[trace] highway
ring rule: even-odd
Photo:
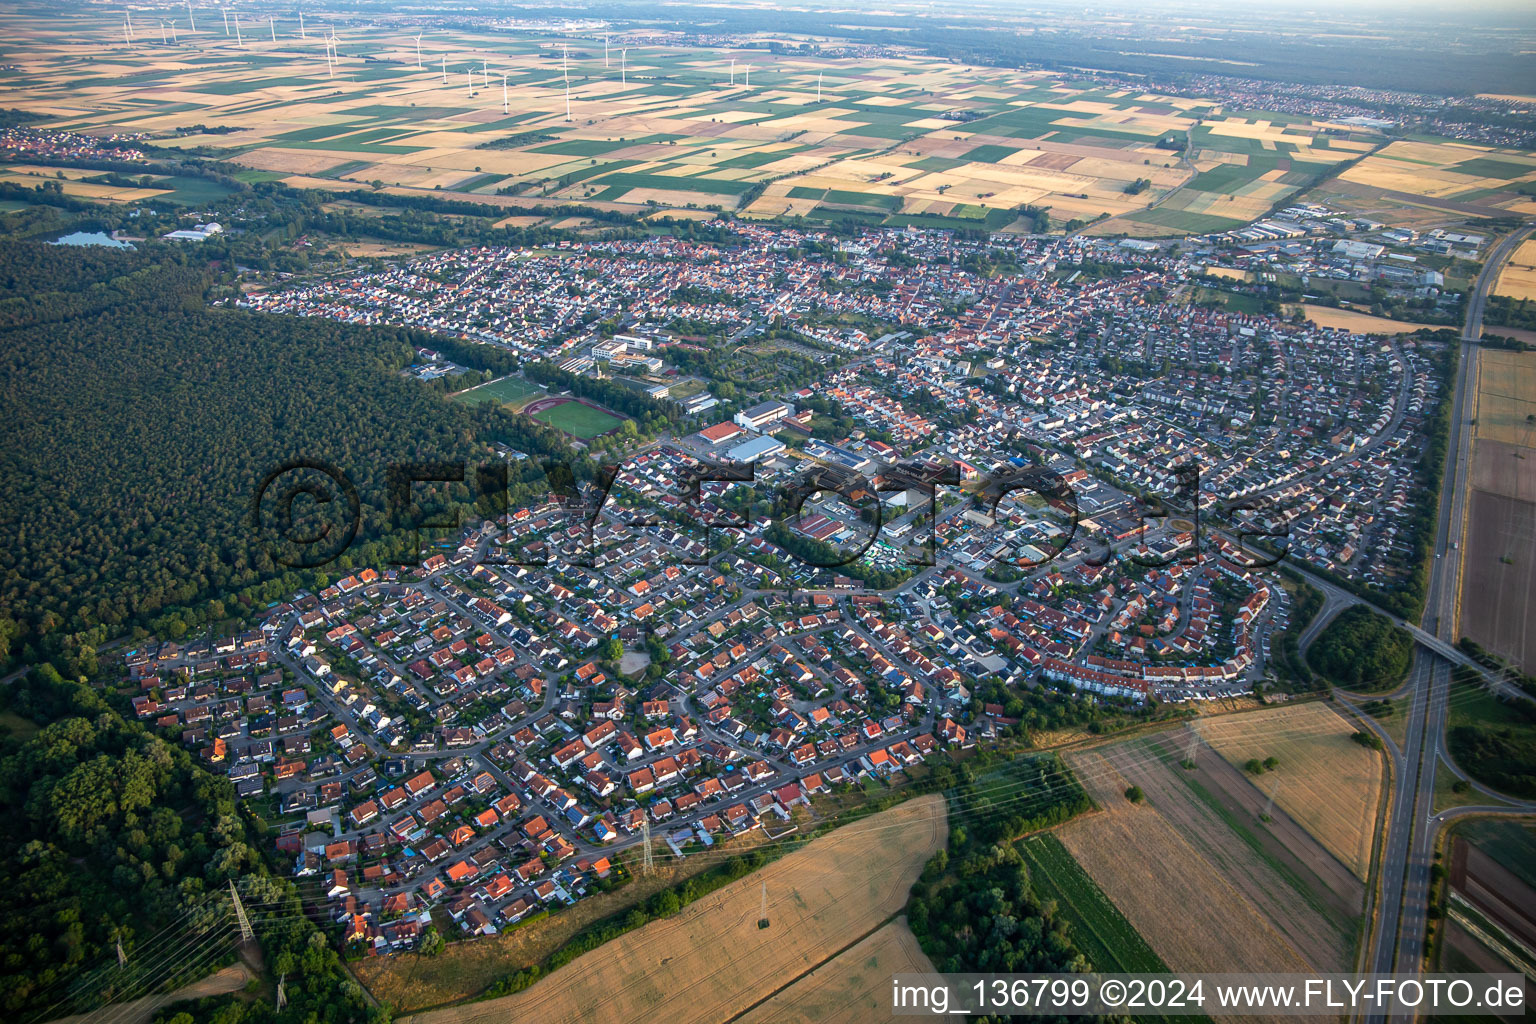
[[[1406,624],[1419,642],[1407,685],[1411,698],[1401,759],[1396,766],[1390,818],[1383,851],[1377,917],[1365,965],[1372,972],[1418,974],[1422,965],[1433,852],[1438,831],[1448,818],[1433,816],[1434,782],[1443,747],[1451,661],[1466,661],[1452,645],[1458,640],[1456,623],[1472,439],[1469,411],[1474,401],[1478,346],[1487,296],[1504,263],[1532,229],[1530,224],[1507,237],[1493,248],[1468,298],[1465,330],[1456,372],[1440,505],[1421,625]],[[1380,1021],[1383,1014],[1366,1014],[1366,1021]],[[1410,1013],[1393,1020],[1413,1020]]]

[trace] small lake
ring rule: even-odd
[[[102,232],[89,232],[77,231],[63,236],[56,240],[52,244],[79,246],[96,245],[117,248],[134,249],[131,243],[116,240]]]

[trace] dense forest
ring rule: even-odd
[[[1354,605],[1339,613],[1316,638],[1307,653],[1308,665],[1332,684],[1349,690],[1366,692],[1394,688],[1402,681],[1411,663],[1413,647],[1411,636],[1382,615],[1364,606]]]
[[[208,774],[185,752],[119,715],[98,692],[81,683],[65,682],[47,665],[5,689],[3,697],[10,721],[41,725],[28,739],[0,738],[0,809],[9,824],[0,840],[6,898],[0,902],[0,1015],[10,1021],[49,1019],[115,998],[129,998],[200,975],[211,965],[234,960],[236,935],[228,889],[234,879],[250,907],[261,907],[256,932],[270,974],[286,974],[288,1007],[280,1019],[316,1022],[360,1022],[379,1019],[356,984],[347,979],[328,941],[303,914],[292,884],[271,876],[248,835],[248,827],[228,780]],[[248,998],[205,1001],[198,1016],[225,1024],[261,1024],[279,1019],[267,991]],[[118,943],[128,964],[117,968]]]
[[[490,404],[472,408],[448,402],[396,371],[414,358],[410,333],[349,327],[320,319],[283,318],[205,305],[216,272],[164,247],[121,252],[10,241],[0,244],[0,407],[11,437],[0,456],[0,527],[10,541],[0,553],[0,655],[53,660],[70,676],[94,672],[95,650],[106,639],[138,625],[173,638],[209,620],[258,608],[318,579],[274,562],[271,543],[252,529],[251,504],[263,475],[297,458],[334,464],[354,482],[361,499],[360,541],[328,569],[397,561],[400,536],[389,532],[386,475],[391,463],[490,458],[491,440],[537,455],[565,452],[559,432]],[[468,484],[447,488],[453,500],[474,501]]]

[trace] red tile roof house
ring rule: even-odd
[[[798,782],[792,782],[774,790],[773,795],[776,811],[787,820],[790,816],[791,809],[798,805],[808,806],[809,802]]]

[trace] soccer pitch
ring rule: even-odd
[[[618,428],[624,421],[620,418],[596,408],[574,401],[569,401],[529,414],[535,419],[548,424],[582,440],[589,440]]]
[[[471,404],[481,404],[487,402],[497,402],[515,407],[544,394],[543,389],[536,385],[514,377],[509,376],[496,379],[450,396],[455,401]]]

